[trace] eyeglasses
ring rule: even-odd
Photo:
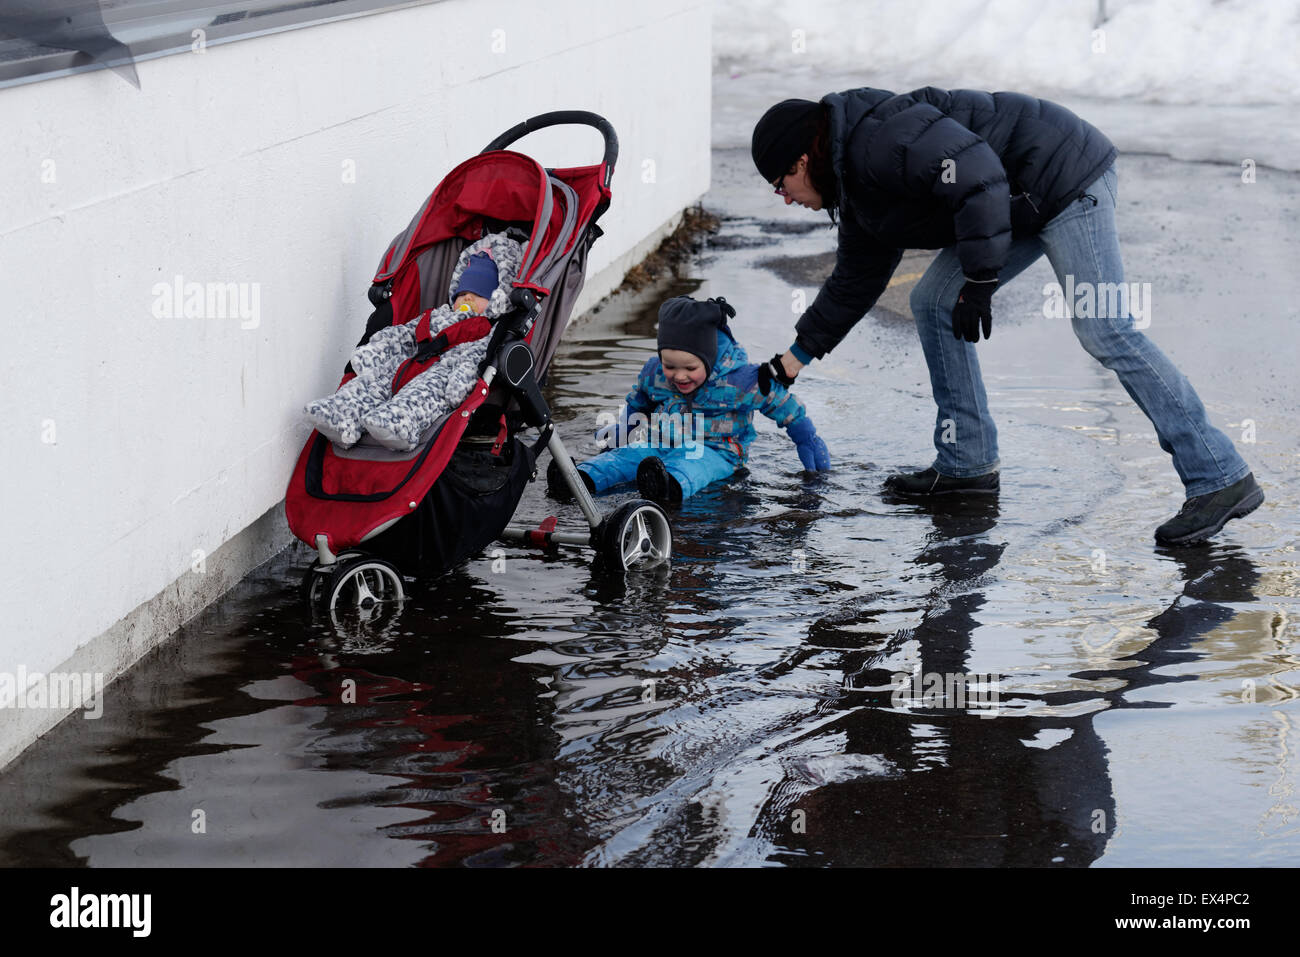
[[[784,179],[788,176],[794,174],[798,169],[799,163],[797,160],[793,167],[774,182],[769,184],[774,188],[776,194],[782,196],[789,196],[788,192],[784,186]]]

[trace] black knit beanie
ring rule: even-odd
[[[726,325],[727,311],[734,315],[734,310],[727,306],[723,308],[716,300],[698,301],[686,295],[666,300],[659,309],[658,349],[676,349],[690,353],[700,358],[706,366],[707,374],[711,373],[717,357],[717,331]]]
[[[766,182],[771,183],[788,171],[798,157],[808,151],[815,134],[819,103],[801,99],[788,99],[769,108],[754,127],[751,145],[752,159]]]

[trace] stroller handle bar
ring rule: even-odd
[[[486,152],[503,149],[527,134],[546,127],[570,124],[591,126],[600,133],[604,141],[604,151],[603,162],[606,166],[605,187],[609,186],[618,155],[618,138],[611,124],[603,117],[592,112],[579,110],[560,110],[537,115],[518,124],[492,140],[481,152]]]

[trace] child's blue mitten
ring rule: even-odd
[[[801,463],[805,470],[812,471],[826,470],[830,468],[830,460],[827,447],[824,442],[817,434],[811,419],[806,416],[788,427],[787,432],[795,444]]]

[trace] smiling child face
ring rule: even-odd
[[[683,395],[694,391],[706,380],[708,373],[703,361],[692,353],[675,349],[662,349],[660,354],[665,376]]]

